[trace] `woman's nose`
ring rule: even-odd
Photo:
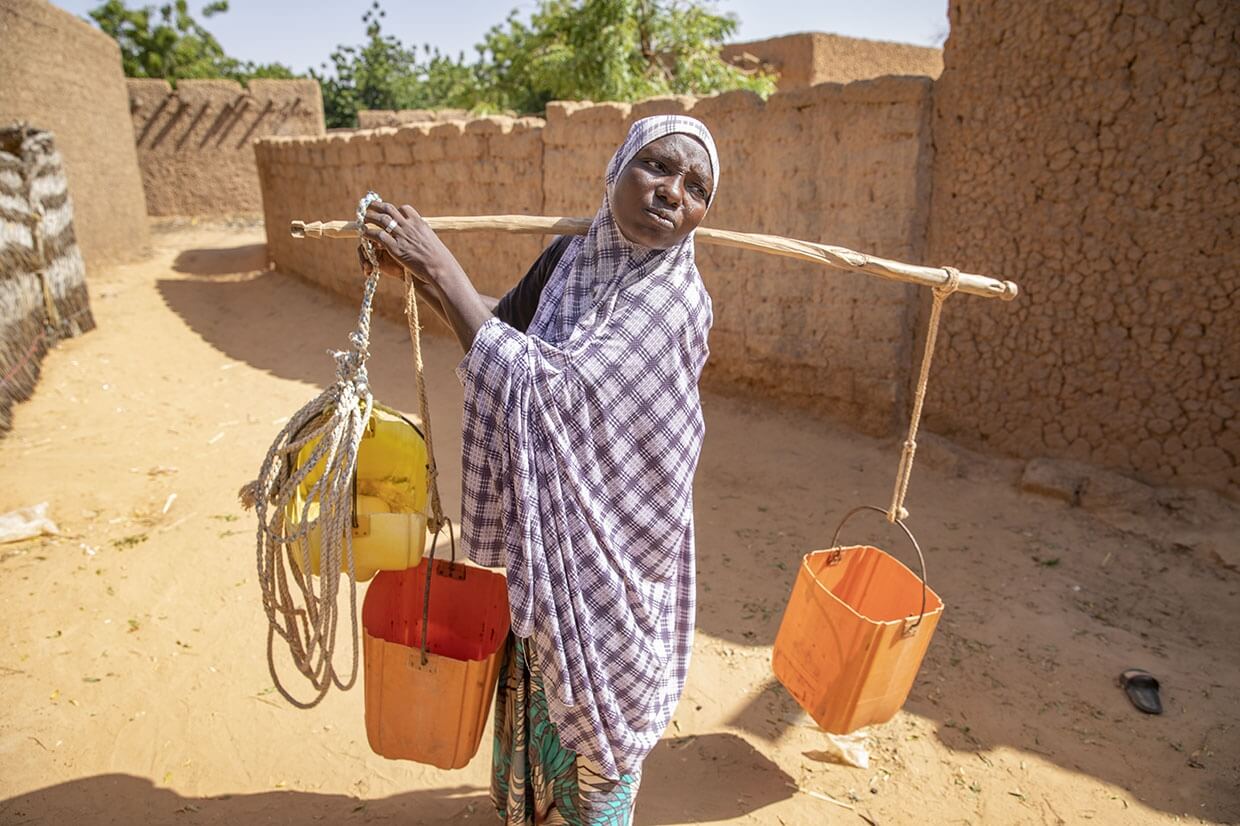
[[[670,206],[677,207],[683,202],[684,196],[684,182],[682,177],[677,175],[670,178],[665,178],[660,184],[658,192],[661,198],[667,202]]]

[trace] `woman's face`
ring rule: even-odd
[[[710,160],[705,147],[692,136],[677,133],[662,137],[642,147],[622,171],[613,190],[612,208],[616,223],[625,237],[635,244],[656,249],[667,249],[677,244],[698,227],[704,216],[713,193]]]

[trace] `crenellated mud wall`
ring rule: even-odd
[[[762,40],[727,44],[720,52],[724,60],[745,68],[764,68],[778,74],[778,89],[788,91],[827,82],[844,83],[890,75],[919,75],[938,77],[943,67],[942,49],[849,37],[821,32],[805,32]]]
[[[927,428],[989,452],[1086,460],[1154,481],[1240,489],[1240,248],[1235,217],[1240,200],[1237,94],[1240,90],[1239,18],[1229,4],[1175,0],[1162,4],[953,0],[943,75],[820,84],[759,99],[746,93],[623,104],[554,103],[544,121],[497,118],[263,142],[260,160],[272,253],[278,264],[354,294],[356,265],[350,245],[291,241],[284,233],[290,217],[346,217],[369,186],[432,214],[520,212],[590,216],[600,200],[604,165],[632,120],[647,114],[683,111],[705,120],[718,140],[724,167],[721,188],[706,224],[820,240],[918,263],[945,264],[1017,280],[1024,292],[1014,305],[957,297],[949,302],[927,406]],[[707,381],[818,410],[874,433],[895,433],[906,412],[917,342],[929,298],[923,291],[783,260],[699,245],[699,261],[717,310]],[[540,246],[534,239],[472,235],[447,239],[485,290],[498,294],[520,277]]]
[[[772,96],[766,103],[751,93],[737,92],[695,101],[691,98],[654,99],[637,105],[552,103],[545,132],[545,206],[549,213],[590,214],[597,208],[605,165],[632,120],[651,114],[688,113],[706,122],[717,142],[723,167],[719,193],[705,223],[711,226],[818,240],[905,260],[922,260],[929,180],[929,78],[886,78],[846,85],[830,84]],[[708,379],[825,412],[874,433],[888,433],[904,408],[912,301],[911,288],[795,261],[698,244],[698,261],[716,308]]]
[[[256,144],[270,256],[280,267],[350,296],[359,295],[359,271],[355,244],[338,241],[297,241],[288,236],[290,219],[352,218],[359,198],[372,188],[391,201],[411,204],[428,215],[510,213],[540,214],[542,210],[542,120],[489,118],[466,122],[429,123],[329,135],[322,138],[266,138]],[[541,249],[539,238],[474,234],[444,238],[483,292],[500,293],[522,275]],[[384,281],[378,302],[379,311],[397,315],[404,310],[400,286]]]
[[[634,118],[656,113],[689,112],[705,121],[716,137],[725,166],[708,225],[824,240],[902,259],[921,260],[928,200],[930,83],[927,78],[890,78],[842,86],[835,83],[773,96],[767,103],[747,92],[702,99],[670,98],[635,104],[553,103],[545,120],[495,118],[379,129],[319,138],[266,139],[257,145],[271,253],[276,264],[351,295],[357,292],[357,264],[352,244],[293,240],[286,235],[290,218],[350,217],[358,197],[370,187],[431,215],[506,213],[592,215],[601,201],[605,164]],[[912,303],[910,288],[782,259],[699,245],[700,266],[716,307],[709,382],[750,390],[828,413],[875,433],[888,433],[904,406]],[[546,239],[473,234],[445,238],[483,291],[501,295],[524,273]],[[396,285],[386,285],[381,307],[398,311]]]

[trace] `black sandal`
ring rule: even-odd
[[[1118,679],[1118,683],[1135,707],[1142,712],[1155,715],[1162,714],[1162,706],[1159,693],[1160,682],[1151,674],[1143,669],[1135,668],[1123,671]]]

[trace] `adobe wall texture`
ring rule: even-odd
[[[468,119],[468,111],[460,109],[409,109],[407,110],[359,110],[358,115],[358,125],[360,129],[371,129],[389,126],[397,126],[414,123],[429,123]]]
[[[320,85],[314,80],[252,80],[246,88],[231,80],[181,80],[174,91],[163,79],[129,79],[127,87],[148,213],[157,216],[201,216],[260,213],[262,206],[252,142],[269,135],[322,135],[325,131]]]
[[[22,121],[53,133],[74,201],[74,223],[79,246],[88,265],[137,258],[149,247],[147,217],[118,46],[111,38],[74,16],[40,0],[6,0],[0,4],[0,124]]]
[[[509,213],[593,215],[601,200],[605,165],[634,119],[656,113],[689,112],[705,121],[716,137],[724,166],[721,186],[707,225],[822,240],[904,260],[921,260],[928,203],[930,82],[927,78],[890,78],[844,86],[833,84],[773,96],[766,104],[749,92],[704,99],[670,98],[635,104],[556,103],[548,108],[548,120],[499,118],[387,128],[311,139],[267,139],[257,144],[271,254],[277,264],[353,296],[359,294],[354,246],[343,242],[294,241],[286,235],[290,218],[350,217],[360,196],[370,186],[391,199],[410,202],[427,215]],[[913,297],[911,288],[784,259],[699,245],[699,263],[716,308],[708,381],[749,390],[828,413],[875,433],[889,433],[905,402]],[[444,238],[485,293],[500,295],[522,276],[546,239],[472,234]],[[389,285],[380,306],[399,313],[396,285]]]
[[[746,66],[752,62],[746,56],[751,56],[779,73],[778,87],[781,92],[826,82],[843,83],[889,75],[921,75],[937,77],[943,68],[942,50],[934,48],[846,37],[829,33],[812,32],[794,34],[763,40],[728,44],[720,52],[724,60]]]
[[[557,103],[548,107],[544,192],[547,212],[591,215],[600,201],[604,167],[633,120],[651,114],[687,112],[707,123],[718,145],[723,173],[717,199],[704,223],[711,226],[819,240],[904,260],[921,260],[929,180],[930,79],[886,78],[846,85],[830,84],[772,96],[765,104],[757,96],[741,91],[695,101],[691,98],[658,99],[634,105]],[[889,433],[904,404],[913,288],[780,258],[698,244],[698,261],[716,310],[707,380],[716,385],[743,388],[832,415],[874,433]]]
[[[936,151],[929,259],[1017,280],[1024,292],[1014,305],[957,299],[950,303],[928,410],[928,427],[981,447],[1023,456],[1050,455],[1104,464],[1148,479],[1237,488],[1240,484],[1240,171],[1240,44],[1237,6],[1220,0],[1145,2],[1045,2],[953,0],[944,71],[935,88],[934,138]]]
[[[393,203],[410,203],[426,215],[457,215],[505,213],[542,214],[542,163],[541,120],[497,117],[332,134],[325,137],[265,138],[255,143],[270,257],[281,267],[351,297],[360,297],[360,277],[355,244],[342,241],[294,240],[288,234],[289,221],[297,219],[353,218],[358,200],[371,188]],[[444,235],[444,239],[483,293],[499,295],[523,275],[542,248],[539,237],[473,233],[465,235]],[[376,305],[381,312],[396,316],[403,313],[402,286],[384,279]]]

